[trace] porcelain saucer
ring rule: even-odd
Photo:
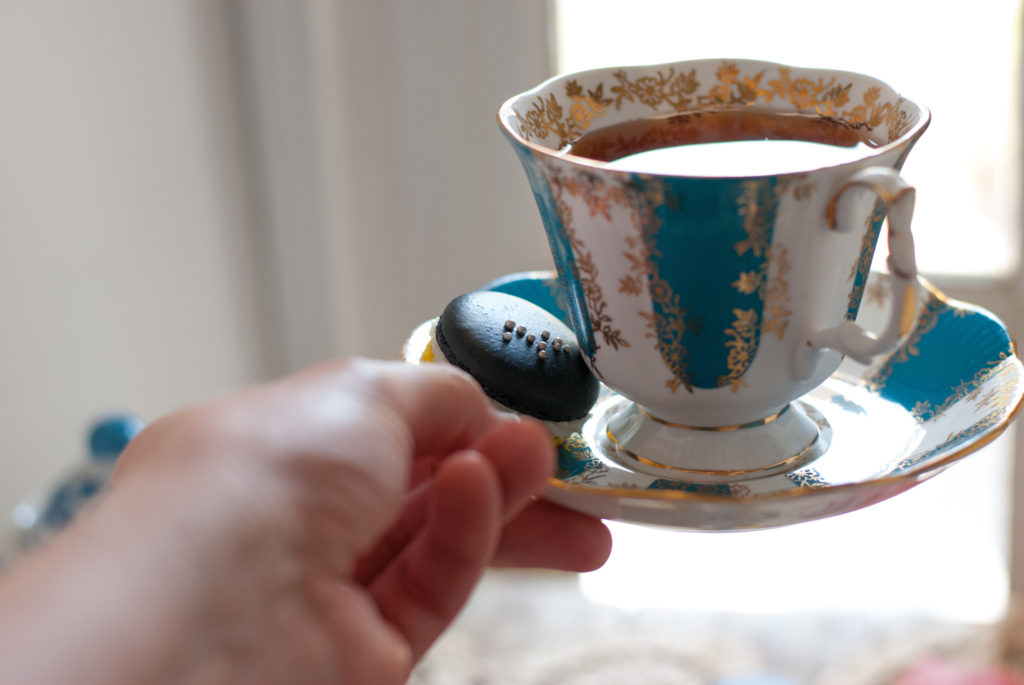
[[[609,455],[599,430],[604,415],[624,399],[606,388],[589,416],[569,433],[553,434],[558,447],[558,472],[550,479],[545,497],[567,507],[606,519],[693,530],[741,530],[783,526],[846,513],[891,498],[935,475],[999,436],[1016,414],[1024,398],[1024,365],[1017,355],[1015,344],[1004,324],[984,309],[950,299],[922,279],[919,291],[919,313],[913,329],[896,350],[867,367],[848,360],[830,379],[797,402],[818,424],[826,446],[816,458],[792,471],[750,480],[709,484],[672,480],[642,473]],[[525,272],[496,279],[483,288],[521,296],[565,319],[556,277],[549,272]],[[888,280],[873,273],[866,286],[858,320],[872,331],[884,322],[889,303]],[[417,328],[406,342],[402,357],[416,363],[429,343],[430,321]]]

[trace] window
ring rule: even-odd
[[[1014,272],[1019,264],[1019,238],[1013,222],[1013,199],[1017,188],[1016,68],[1018,33],[1017,0],[997,0],[973,5],[970,12],[941,12],[924,0],[888,4],[883,14],[810,0],[785,0],[770,3],[742,0],[727,3],[681,3],[668,0],[639,0],[626,4],[612,0],[557,0],[556,18],[559,72],[613,65],[663,62],[719,56],[768,60],[803,66],[829,67],[871,74],[932,109],[932,125],[908,159],[904,175],[919,188],[915,225],[921,269],[929,273],[1006,276]]]

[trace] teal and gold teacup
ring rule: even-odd
[[[656,65],[600,69],[556,77],[502,104],[498,120],[525,168],[540,211],[576,335],[594,373],[623,399],[602,411],[608,447],[637,468],[683,479],[710,482],[765,475],[799,466],[821,451],[820,422],[796,400],[829,378],[845,356],[864,362],[893,348],[913,318],[917,277],[910,223],[915,192],[898,173],[908,153],[929,123],[929,112],[875,78],[853,73],[741,60],[703,60]],[[897,306],[884,330],[870,334],[854,323],[878,236],[887,217],[890,281]]]

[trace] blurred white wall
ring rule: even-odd
[[[357,353],[394,358],[405,333],[459,293],[509,271],[545,267],[550,263],[528,187],[494,120],[499,101],[549,75],[545,4],[407,0],[281,3],[256,0],[38,0],[0,1],[0,522],[18,500],[43,488],[84,453],[84,432],[93,417],[123,409],[149,420],[170,409],[335,354]]]
[[[0,279],[0,516],[9,511],[14,500],[46,484],[64,465],[83,456],[86,424],[99,412],[127,409],[148,418],[188,401],[253,380],[263,369],[246,215],[240,185],[236,143],[218,87],[224,62],[212,40],[218,27],[205,25],[213,16],[197,2],[42,2],[3,2],[0,17]]]
[[[413,323],[433,316],[454,296],[510,271],[548,267],[552,263],[528,183],[511,148],[499,131],[496,115],[500,102],[552,75],[546,0],[487,4],[472,0],[404,0],[284,3],[256,0],[230,3],[249,77],[245,81],[255,149],[260,158],[259,199],[263,228],[272,256],[269,271],[278,281],[283,357],[291,368],[340,349],[380,357],[394,357]]]

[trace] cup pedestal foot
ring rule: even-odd
[[[712,427],[691,427],[663,421],[650,415],[633,402],[623,399],[603,415],[603,425],[596,430],[605,452],[630,469],[682,482],[705,483],[735,482],[794,471],[826,452],[831,433],[824,418],[810,406],[798,401],[791,402],[769,419],[740,426]]]

